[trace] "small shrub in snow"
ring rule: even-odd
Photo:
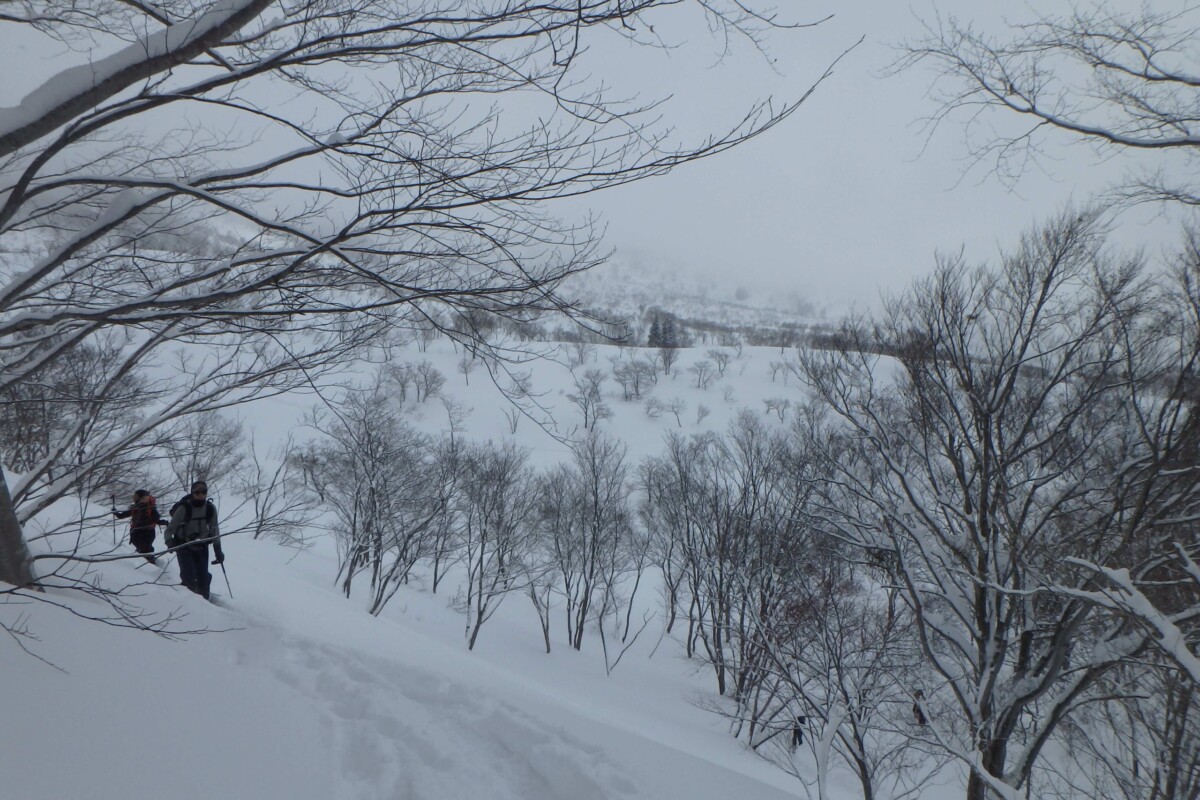
[[[727,350],[719,349],[711,349],[707,351],[707,355],[715,365],[718,372],[718,377],[723,377],[729,362],[730,356]]]
[[[688,369],[696,378],[698,388],[705,390],[710,386],[712,382],[716,377],[716,369],[713,362],[705,359],[696,362]]]
[[[775,413],[781,421],[785,418],[786,412],[790,407],[791,403],[790,399],[777,397],[775,398],[764,398],[763,401],[765,408],[763,413]]]

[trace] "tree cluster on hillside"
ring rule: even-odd
[[[951,469],[983,477],[968,488],[963,477],[923,471],[915,483],[935,486],[947,503],[917,505],[918,514],[940,513],[923,526],[940,539],[953,515],[970,524],[952,540],[965,582],[945,579],[931,597],[945,596],[928,627],[932,644],[950,638],[946,617],[975,632],[929,660],[961,676],[955,702],[971,722],[964,732],[976,738],[971,791],[974,798],[1029,782],[1030,771],[1061,720],[1077,770],[1061,769],[1041,785],[1045,793],[1113,797],[1189,797],[1200,791],[1194,694],[1200,685],[1200,569],[1196,480],[1200,433],[1197,368],[1200,255],[1194,217],[1185,214],[1185,240],[1175,263],[1157,283],[1098,256],[1080,257],[1096,234],[1096,219],[1060,220],[1038,240],[1027,240],[1020,255],[1027,264],[1048,263],[1057,250],[1064,263],[971,290],[960,272],[944,267],[924,289],[938,300],[883,334],[910,351],[898,353],[929,411],[922,425],[940,439],[933,449]],[[930,65],[938,72],[933,94],[942,102],[931,123],[962,118],[971,154],[1006,181],[1016,181],[1031,164],[1043,164],[1053,137],[1092,143],[1103,157],[1143,155],[1140,168],[1111,194],[1127,203],[1154,202],[1184,212],[1197,206],[1199,17],[1196,8],[1115,10],[1096,3],[1011,24],[1008,33],[986,33],[957,18],[938,18],[908,49],[899,66]],[[836,395],[842,416],[863,417],[870,391],[852,392],[832,361],[824,366],[826,394]],[[1005,688],[998,701],[984,705],[966,693],[981,685]],[[893,545],[915,542],[912,525],[894,528]],[[894,483],[901,461],[882,460]],[[1000,327],[992,302],[1013,321]],[[922,557],[930,575],[947,567]],[[1084,647],[1060,631],[1084,633]],[[967,400],[970,411],[946,413]],[[1003,335],[981,337],[991,327]]]
[[[338,545],[338,581],[347,597],[352,596],[357,575],[366,576],[370,613],[379,614],[420,563],[428,565],[435,593],[447,569],[462,568],[465,577],[456,602],[466,615],[467,647],[474,648],[482,628],[509,595],[530,595],[540,615],[548,615],[551,597],[563,599],[568,645],[580,650],[586,626],[628,609],[633,596],[622,598],[621,578],[642,560],[635,555],[643,539],[633,533],[629,503],[631,489],[622,445],[599,431],[591,431],[576,445],[575,460],[540,475],[526,465],[527,454],[513,444],[466,443],[455,431],[437,439],[420,434],[406,418],[408,408],[386,373],[367,388],[349,388],[329,408],[313,412],[308,424],[319,436],[290,456],[302,484],[297,488],[329,516],[331,533]],[[551,651],[550,619],[542,617],[546,651]]]
[[[808,432],[839,454],[823,496],[823,523],[833,536],[882,562],[905,601],[924,656],[947,724],[937,726],[939,744],[969,769],[968,800],[1012,795],[1035,780],[1034,773],[1065,719],[1130,697],[1110,692],[1113,674],[1167,658],[1187,670],[1200,636],[1200,584],[1189,575],[1200,548],[1193,521],[1200,518],[1200,468],[1190,457],[1197,447],[1196,372],[1200,357],[1196,286],[1200,262],[1185,260],[1170,280],[1149,275],[1139,262],[1109,255],[1097,213],[1067,214],[1026,238],[996,269],[981,270],[951,260],[889,307],[875,328],[847,327],[846,340],[864,345],[807,353],[802,373],[827,412]],[[905,344],[888,371],[865,344],[872,337]],[[1142,598],[1141,608],[1113,598]]]

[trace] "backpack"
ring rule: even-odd
[[[134,530],[152,528],[158,523],[161,517],[156,507],[156,502],[153,496],[147,495],[144,504],[135,504],[130,507],[130,528]]]
[[[187,514],[180,527],[180,534],[184,534],[188,525],[191,521],[196,507],[191,502],[191,495],[185,495],[182,499],[173,504],[170,511],[170,518],[173,518],[176,511],[181,505],[186,508]],[[205,521],[210,527],[215,519],[216,511],[215,506],[210,498],[205,500]],[[190,540],[197,537],[193,536],[188,539]]]

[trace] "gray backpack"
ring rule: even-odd
[[[215,519],[216,511],[215,506],[211,500],[205,500],[205,512],[203,520],[194,520],[195,508],[189,496],[186,496],[172,506],[170,515],[173,520],[176,511],[182,506],[186,509],[186,517],[175,535],[183,542],[190,542],[209,537]]]

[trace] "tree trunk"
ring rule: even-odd
[[[677,618],[678,596],[677,584],[667,582],[669,595],[668,604],[668,614],[666,628],[666,633],[670,634]]]
[[[966,793],[966,800],[989,800],[989,795],[986,782],[973,771],[972,771],[968,778]]]
[[[482,608],[477,608],[472,626],[470,631],[468,645],[468,650],[472,652],[484,620],[484,613]]]
[[[591,586],[586,586],[575,609],[575,625],[571,645],[576,651],[581,651],[582,643],[587,616],[590,608],[590,600]]]
[[[34,581],[32,559],[23,536],[22,528],[17,518],[5,477],[0,470],[0,582],[5,582],[21,588],[29,587]]]
[[[1007,757],[1007,742],[994,741],[984,748],[981,755],[981,768],[998,781],[1003,781],[1003,767]],[[993,800],[998,796],[992,789],[990,783],[974,770],[970,771],[967,784],[966,800]]]

